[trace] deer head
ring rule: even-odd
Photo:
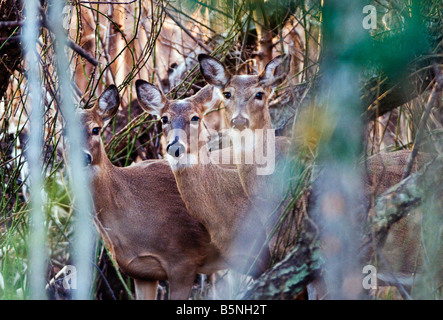
[[[85,137],[84,160],[86,166],[97,166],[103,163],[103,161],[107,158],[101,137],[102,130],[106,125],[114,116],[117,113],[120,102],[119,94],[116,86],[110,84],[98,99],[96,103],[92,108],[79,110],[78,114],[81,123],[84,128]]]
[[[209,133],[202,119],[207,111],[214,107],[220,99],[220,97],[212,86],[207,86],[200,90],[196,95],[182,100],[168,100],[157,87],[143,80],[137,80],[136,85],[137,97],[140,104],[147,112],[160,118],[162,123],[162,128],[167,140],[167,155],[169,160],[173,159],[175,165],[184,165],[188,166],[197,163],[200,149],[208,141]]]
[[[271,121],[268,106],[268,102],[273,93],[275,88],[283,82],[286,78],[290,63],[291,56],[278,56],[268,63],[263,71],[258,75],[230,75],[223,64],[217,59],[205,54],[200,54],[198,57],[201,72],[208,83],[219,89],[222,93],[226,110],[227,123],[234,129],[242,130],[247,129],[253,130],[271,128]]]

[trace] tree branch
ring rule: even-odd
[[[403,177],[403,179],[407,177],[411,172],[414,160],[417,155],[419,147],[423,138],[425,127],[430,114],[430,112],[438,98],[439,91],[443,88],[443,78],[440,73],[436,65],[434,65],[434,72],[436,75],[436,80],[428,101],[425,111],[421,119],[416,136],[413,149],[406,167]]]
[[[22,17],[22,12],[23,6],[20,1],[9,0],[1,1],[0,6],[0,22],[2,25],[0,29],[0,38],[5,40],[1,40],[0,57],[0,98],[3,97],[9,84],[9,79],[14,71],[20,68],[19,67],[22,59],[22,53],[19,41],[16,41],[14,33],[16,27],[20,27],[16,24]],[[2,43],[7,40],[9,42]]]
[[[443,184],[443,155],[441,155],[427,164],[418,172],[410,176],[388,190],[376,200],[373,210],[373,226],[374,234],[378,237],[382,237],[390,227],[394,223],[403,217],[413,209],[417,207],[421,204],[426,192],[430,190],[435,191],[442,188]]]
[[[435,59],[428,59],[425,62],[411,70],[408,76],[404,77],[400,82],[394,83],[389,79],[385,79],[381,81],[379,77],[375,77],[368,80],[363,86],[361,90],[361,98],[363,106],[365,110],[362,115],[365,121],[370,121],[387,113],[413,99],[429,89],[429,85],[436,76],[433,68],[433,64],[442,62]]]
[[[315,234],[311,233],[307,236],[303,236],[296,245],[294,249],[281,261],[255,281],[241,299],[259,300],[264,299],[277,300],[275,299],[288,300],[293,299],[311,282],[315,279],[317,273],[321,268],[322,263],[321,260],[319,247],[315,244],[314,235]]]
[[[212,53],[212,50],[208,47],[201,41],[193,36],[191,32],[176,19],[165,7],[164,11],[167,16],[180,28],[193,40],[202,48],[209,54]]]
[[[316,242],[316,236],[314,232],[306,232],[301,238],[290,253],[282,260],[256,280],[242,297],[242,299],[293,299],[312,281],[320,270],[322,265],[320,248]],[[388,190],[377,199],[373,211],[372,233],[379,239],[384,236],[392,225],[422,203],[423,198],[428,190],[435,190],[443,187],[443,155],[440,156],[428,163],[419,171],[413,174]],[[362,247],[364,251],[369,244]],[[372,234],[368,234],[369,239]]]

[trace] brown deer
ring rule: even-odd
[[[279,207],[288,186],[288,171],[286,158],[289,149],[290,139],[282,136],[275,136],[268,107],[269,98],[273,95],[274,89],[284,81],[290,64],[291,56],[279,56],[270,61],[259,75],[230,75],[222,63],[217,59],[201,53],[198,57],[200,64],[200,70],[207,82],[215,87],[223,96],[226,117],[225,121],[231,129],[230,135],[233,142],[234,154],[241,183],[251,202],[255,204],[260,214],[268,235],[272,232],[279,215],[273,213]],[[278,238],[274,237],[270,245],[273,249]],[[260,156],[267,152],[266,161]],[[245,160],[252,155],[252,161]],[[267,172],[263,169],[267,167],[271,169]],[[240,142],[245,137],[245,144]],[[246,137],[252,137],[249,141]],[[277,255],[281,253],[275,251]]]
[[[226,122],[232,128],[238,130],[231,130],[231,136],[234,140],[239,133],[247,130],[268,129],[272,128],[268,105],[269,99],[272,95],[275,88],[285,80],[287,69],[290,59],[280,56],[270,61],[259,75],[230,75],[222,63],[218,60],[205,54],[199,55],[200,69],[207,82],[217,88],[224,96],[225,113],[227,117]],[[394,224],[384,242],[377,244],[381,253],[399,280],[410,280],[412,275],[419,270],[423,253],[420,240],[420,212],[416,212]],[[376,197],[389,188],[402,180],[403,172],[411,152],[406,150],[389,153],[382,153],[369,158],[366,162],[367,173],[364,177],[364,183],[368,199],[372,192]],[[261,211],[264,222],[280,200],[283,192],[286,188],[285,175],[277,175],[277,179],[272,182],[272,176],[263,176],[257,175],[258,164],[247,164],[239,161],[238,166],[239,175],[246,192],[253,202],[266,209]],[[275,145],[276,163],[276,171],[284,167],[285,156],[288,151],[288,139],[284,137],[276,137]],[[255,143],[251,149],[234,149],[244,157],[246,152],[252,152],[258,147],[266,149],[266,139],[255,139]],[[383,265],[379,270],[379,278],[385,279],[385,283],[389,283],[393,278]],[[316,298],[323,296],[326,292],[315,287],[315,294]],[[269,193],[271,182],[274,187],[279,188],[277,192]],[[271,207],[264,206],[265,202],[272,203]],[[416,164],[414,171],[419,168]],[[372,251],[367,258],[374,254]]]
[[[107,123],[116,113],[119,106],[119,96],[117,88],[111,84],[102,94],[93,108],[78,111],[80,119],[85,131],[86,143],[84,151],[85,161],[91,175],[91,187],[96,215],[95,222],[98,229],[113,257],[122,271],[135,280],[136,299],[156,299],[158,280],[168,280],[170,287],[170,299],[188,299],[196,273],[210,274],[218,270],[225,269],[226,265],[211,241],[209,234],[203,225],[190,216],[177,188],[174,177],[167,160],[152,160],[144,161],[128,167],[115,167],[107,157],[100,134]]]
[[[373,246],[363,257],[364,261],[374,261],[378,263],[377,270],[378,286],[394,286],[400,288],[400,293],[405,299],[424,270],[424,251],[422,239],[422,207],[413,210],[391,226],[386,236]],[[373,200],[403,180],[404,172],[411,155],[411,150],[401,150],[393,152],[381,152],[369,157],[361,164],[364,169],[363,180],[366,199],[371,208]],[[418,171],[424,164],[432,159],[431,154],[419,153],[414,162],[411,173]]]
[[[266,238],[260,219],[256,217],[256,210],[245,193],[241,184],[235,167],[223,166],[213,162],[207,144],[209,135],[202,120],[206,111],[214,106],[219,99],[213,86],[206,86],[193,96],[185,99],[172,101],[167,99],[157,87],[142,80],[136,80],[137,97],[139,102],[148,112],[161,118],[163,131],[167,141],[167,157],[172,168],[181,195],[191,215],[203,224],[209,232],[213,244],[227,261],[230,267],[251,275],[256,276],[264,271],[268,264],[269,252],[267,247],[261,248]]]

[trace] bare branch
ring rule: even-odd
[[[433,88],[423,115],[420,122],[417,134],[415,139],[414,146],[409,159],[404,173],[403,178],[404,179],[410,175],[414,160],[418,152],[419,146],[423,137],[424,132],[426,124],[430,114],[430,112],[434,105],[438,97],[439,92],[443,87],[443,80],[438,69],[434,63],[434,71],[436,75],[436,81]]]
[[[68,40],[67,42],[69,47],[77,53],[84,58],[94,66],[96,66],[100,63],[98,61],[82,48],[74,42],[68,38]]]
[[[200,40],[195,38],[189,31],[189,30],[180,23],[168,10],[164,9],[164,11],[168,17],[170,17],[174,22],[175,23],[194,41],[201,47],[210,54],[211,52],[212,54],[212,50],[208,47],[201,41]]]
[[[284,259],[256,280],[242,297],[244,299],[294,299],[315,277],[317,272],[321,269],[322,263],[320,255],[320,248],[316,242],[315,232],[306,232],[293,249]],[[420,170],[391,188],[377,199],[373,212],[372,234],[378,239],[384,236],[392,225],[422,203],[424,197],[427,191],[439,188],[443,185],[443,157],[442,155],[427,164]],[[362,247],[362,251],[366,250],[371,245],[367,243]],[[371,233],[366,236],[371,239]]]

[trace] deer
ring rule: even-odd
[[[257,75],[230,75],[226,68],[217,58],[201,53],[198,58],[200,63],[200,70],[207,83],[213,85],[224,97],[223,101],[225,108],[226,122],[231,129],[230,134],[233,141],[242,132],[247,130],[272,129],[272,125],[268,105],[269,100],[273,93],[275,88],[284,81],[287,73],[290,57],[278,56],[269,62],[261,73]],[[420,223],[420,212],[414,212],[393,225],[385,240],[377,245],[381,253],[392,267],[393,271],[403,279],[410,278],[418,270],[423,254],[419,237]],[[372,193],[376,196],[380,195],[390,187],[400,182],[403,176],[403,172],[411,152],[407,149],[395,152],[379,154],[368,158],[365,164],[367,170],[363,177],[367,198]],[[258,201],[265,199],[273,205],[262,212],[263,224],[267,220],[272,208],[279,203],[283,190],[288,187],[279,174],[276,181],[280,181],[272,185],[282,188],[273,194],[269,195],[269,182],[272,177],[257,175],[258,164],[247,164],[243,162],[237,162],[239,175],[246,192],[254,202],[262,206],[263,202]],[[285,157],[290,151],[290,139],[286,137],[276,137],[275,145],[276,161],[284,161]],[[255,148],[266,146],[266,139],[255,139],[256,143],[249,150],[241,146],[233,151],[242,156],[248,152],[253,152]],[[320,289],[318,283],[308,288],[310,298],[318,298],[325,295],[324,287]],[[384,268],[379,270],[379,278],[384,279],[386,284],[392,283],[392,278]],[[365,258],[369,259],[376,252],[371,252]],[[414,171],[418,171],[419,165],[414,165]],[[419,162],[423,162],[424,157],[420,155]]]
[[[232,269],[256,277],[265,271],[269,262],[269,249],[265,244],[266,236],[260,221],[256,216],[256,211],[250,200],[245,193],[235,167],[229,164],[225,166],[215,161],[209,150],[207,143],[210,135],[202,120],[206,112],[215,106],[220,99],[214,87],[207,85],[192,96],[181,100],[168,100],[158,87],[139,78],[136,82],[137,98],[140,104],[147,112],[160,118],[162,123],[162,130],[167,142],[167,152],[165,156],[169,162],[176,180],[177,186],[189,212],[195,219],[203,224],[209,233],[213,244],[224,258]]]
[[[290,148],[290,138],[283,136],[276,136],[272,124],[268,106],[269,100],[273,94],[276,87],[280,85],[285,79],[290,66],[291,56],[277,56],[269,62],[261,73],[254,75],[230,75],[226,68],[217,58],[201,53],[198,57],[200,64],[200,70],[207,83],[213,86],[223,97],[226,118],[225,122],[230,129],[229,134],[233,143],[233,154],[241,183],[250,200],[256,206],[266,230],[267,235],[270,235],[278,218],[279,214],[273,214],[279,207],[288,186],[287,158]],[[269,245],[276,250],[276,255],[281,255],[280,251],[285,249],[276,247],[277,237],[273,237]],[[275,155],[275,162],[270,165],[260,157],[261,153],[271,153],[267,158],[270,162]],[[245,143],[241,143],[242,137],[252,137],[249,141],[245,138]],[[251,155],[255,157],[250,161],[245,160]],[[263,170],[268,166],[275,170]],[[289,235],[293,234],[294,230]]]
[[[179,192],[168,161],[160,159],[142,161],[128,167],[118,167],[113,165],[107,155],[101,137],[101,132],[117,112],[120,103],[118,90],[116,86],[110,84],[100,96],[94,106],[88,109],[79,109],[78,115],[85,134],[84,161],[90,176],[92,195],[95,212],[94,222],[112,256],[122,271],[134,280],[136,299],[155,299],[159,280],[165,280],[169,282],[171,300],[180,300],[189,298],[196,273],[209,274],[228,267],[212,242],[209,234],[203,225],[189,214]]]

